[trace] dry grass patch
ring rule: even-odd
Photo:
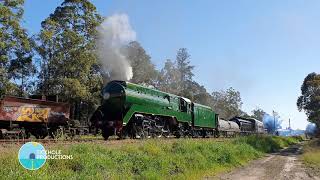
[[[319,174],[320,174],[320,139],[315,139],[307,143],[304,147],[302,158],[305,164],[313,169]]]

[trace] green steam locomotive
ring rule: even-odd
[[[106,139],[113,135],[116,135],[120,138],[128,137],[135,138],[164,137],[173,136],[177,137],[186,136],[194,137],[199,136],[203,137],[210,136],[216,136],[218,132],[218,115],[210,107],[195,103],[188,99],[183,97],[171,94],[154,89],[123,81],[111,81],[102,90],[103,101],[101,106],[97,109],[91,118],[91,125],[98,129],[102,129],[102,136]]]

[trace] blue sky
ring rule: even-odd
[[[203,0],[199,1],[169,0],[154,1],[142,0],[137,1],[129,0],[116,0],[110,1],[94,0],[93,3],[97,6],[98,10],[102,15],[107,16],[117,13],[124,13],[129,16],[130,22],[137,35],[137,39],[152,58],[153,63],[160,69],[167,58],[174,59],[177,48],[186,47],[191,55],[192,64],[196,66],[195,73],[195,79],[206,87],[209,91],[225,89],[231,86],[241,92],[243,103],[243,109],[248,112],[259,106],[270,114],[274,110],[278,112],[284,121],[283,127],[287,126],[290,117],[293,128],[299,128],[304,129],[307,123],[306,118],[303,112],[298,112],[296,105],[296,100],[300,93],[300,87],[305,76],[311,72],[319,72],[320,64],[320,35],[320,1],[312,0],[270,0],[266,1],[246,0]],[[30,33],[37,33],[40,28],[40,23],[63,1],[59,0],[42,1],[38,0],[26,0],[24,24]]]

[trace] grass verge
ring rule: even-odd
[[[320,139],[314,139],[305,144],[303,151],[302,158],[305,164],[313,169],[315,173],[320,174]]]
[[[291,144],[298,142],[300,138],[289,138],[265,136],[247,136],[221,142],[214,139],[187,139],[165,140],[149,140],[131,144],[125,144],[118,146],[108,147],[104,144],[99,144],[87,143],[70,145],[66,147],[59,145],[52,147],[51,146],[47,149],[61,149],[63,154],[72,155],[73,160],[47,160],[46,164],[40,169],[36,171],[29,171],[24,169],[19,163],[17,157],[18,149],[10,151],[4,151],[0,157],[0,177],[6,179],[198,179],[205,176],[212,176],[217,173],[226,171],[232,168],[246,164],[249,161],[260,157],[267,152],[273,152]]]

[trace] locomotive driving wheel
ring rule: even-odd
[[[141,139],[150,138],[149,133],[149,122],[145,120],[141,120],[143,121],[135,123],[134,124],[135,137],[133,138]]]
[[[130,133],[130,137],[134,139],[143,139],[148,137],[149,135],[148,128],[149,130],[148,125],[149,123],[145,120],[143,115],[139,114],[136,114],[132,120],[132,122],[131,122],[128,130]]]
[[[135,120],[134,120],[132,124],[133,138],[143,139],[146,138],[155,138],[168,137],[170,133],[169,127],[168,126],[165,122],[165,121],[159,118],[151,116],[143,116],[137,115]]]

